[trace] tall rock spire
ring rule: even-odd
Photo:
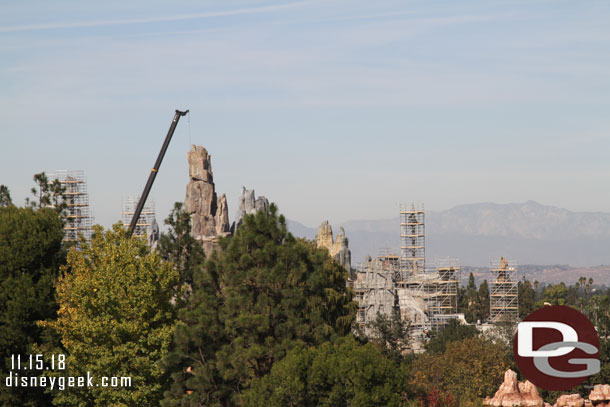
[[[202,244],[206,254],[218,248],[217,237],[228,235],[230,227],[229,222],[227,200],[224,194],[218,199],[215,189],[210,155],[204,147],[193,145],[187,155],[189,167],[189,183],[187,184],[184,208],[191,216],[191,233]]]

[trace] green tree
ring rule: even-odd
[[[427,395],[435,391],[439,391],[453,395],[460,405],[470,403],[474,400],[493,395],[502,382],[505,370],[511,365],[505,350],[505,346],[480,336],[475,336],[458,341],[448,343],[444,353],[423,353],[413,362],[410,373],[410,383],[420,394]]]
[[[10,206],[12,205],[12,201],[9,189],[6,185],[0,185],[0,207],[5,207]]]
[[[173,384],[164,401],[166,406],[236,405],[240,394],[249,387],[252,380],[270,372],[272,365],[298,344],[314,345],[348,333],[354,320],[355,308],[351,293],[346,287],[347,272],[331,258],[326,250],[316,248],[313,243],[294,238],[287,230],[284,216],[277,215],[277,207],[271,204],[269,213],[259,212],[255,215],[248,215],[230,241],[221,240],[223,251],[214,253],[206,263],[205,269],[193,276],[192,294],[186,307],[180,311],[179,322],[174,339],[175,347],[165,361],[166,368],[172,372]]]
[[[368,330],[369,334],[367,339],[381,351],[384,356],[399,363],[405,359],[405,354],[408,348],[409,334],[408,336],[409,323],[402,320],[399,309],[395,309],[390,317],[383,314],[379,313],[373,321],[369,323]]]
[[[478,296],[477,289],[474,276],[472,272],[469,275],[468,283],[465,289],[463,287],[461,297],[458,302],[459,306],[459,311],[463,313],[467,322],[471,323],[476,322],[477,318],[476,314],[476,310],[478,302]]]
[[[518,282],[518,288],[519,318],[523,319],[535,310],[535,291],[530,281],[525,279],[524,276],[523,281]]]
[[[172,262],[177,269],[180,275],[181,282],[189,284],[193,283],[193,270],[202,267],[205,259],[205,254],[201,245],[191,234],[191,226],[190,215],[184,210],[182,202],[176,202],[169,216],[164,222],[169,228],[168,233],[162,233],[158,245],[159,252],[164,259]]]
[[[36,210],[9,206],[0,208],[0,367],[2,378],[6,377],[11,367],[11,355],[25,355],[31,352],[34,345],[48,340],[46,333],[42,328],[36,325],[36,321],[55,317],[57,306],[54,296],[54,289],[53,285],[61,264],[65,261],[65,254],[62,249],[63,227],[61,220],[55,211],[48,209]],[[41,406],[50,405],[50,397],[38,388],[17,388],[5,387],[4,382],[0,388],[0,406]]]
[[[480,284],[477,296],[477,301],[475,315],[477,320],[484,321],[489,317],[490,313],[490,293],[488,284],[486,279]]]
[[[426,351],[433,353],[441,353],[445,352],[448,343],[458,341],[478,335],[479,331],[473,325],[463,325],[456,319],[450,319],[446,326],[438,331],[433,333],[431,338],[426,347]]]
[[[289,406],[310,407],[337,407],[346,406],[363,407],[386,406],[407,406],[408,389],[406,381],[407,373],[404,366],[383,357],[379,350],[370,344],[360,345],[350,336],[338,339],[334,344],[326,343],[316,347],[298,347],[289,352],[285,358],[273,366],[270,374],[254,380],[250,389],[243,394],[243,404],[252,407],[285,407]]]
[[[542,298],[536,304],[536,308],[540,308],[544,306],[544,303],[549,303],[552,305],[566,305],[568,292],[568,288],[566,287],[565,283],[562,282],[558,284],[551,284],[546,286],[542,294]]]
[[[66,194],[66,187],[57,179],[49,181],[48,177],[44,171],[33,176],[33,179],[37,186],[32,188],[31,192],[34,197],[38,199],[37,201],[26,198],[26,204],[34,208],[41,208],[52,207],[59,213],[63,215],[67,207]]]
[[[81,242],[80,250],[72,249],[68,254],[67,263],[57,284],[57,295],[59,308],[57,320],[43,323],[57,332],[66,353],[66,370],[50,373],[65,376],[86,376],[88,372],[99,379],[104,376],[131,377],[131,387],[114,388],[110,387],[75,388],[55,394],[54,404],[61,406],[156,406],[160,400],[168,382],[159,364],[160,359],[167,353],[175,325],[175,312],[171,302],[174,288],[178,282],[178,273],[155,252],[151,253],[142,239],[128,237],[123,225],[117,224],[110,230],[104,232],[100,226],[94,226],[95,233],[91,243]]]

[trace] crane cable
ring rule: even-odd
[[[191,137],[191,123],[190,119],[191,115],[189,113],[187,116],[188,125],[189,143],[189,149],[190,149],[192,144]]]

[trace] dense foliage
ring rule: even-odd
[[[57,213],[50,209],[19,208],[12,205],[0,208],[0,351],[1,359],[0,368],[3,379],[11,368],[11,355],[24,355],[30,352],[35,343],[45,342],[45,331],[36,325],[36,321],[54,318],[57,307],[54,297],[54,289],[53,285],[65,256],[60,244],[63,236],[63,224]],[[41,389],[15,388],[6,387],[3,382],[0,391],[0,406],[42,406],[50,404],[49,398]]]
[[[435,353],[444,353],[449,343],[477,336],[479,332],[475,326],[461,324],[456,318],[449,321],[445,327],[437,332],[432,333],[431,338],[427,344],[426,349],[428,352]]]
[[[67,263],[57,284],[57,295],[59,306],[57,320],[44,324],[56,331],[67,354],[65,371],[56,370],[50,373],[63,376],[86,376],[88,372],[99,380],[103,376],[131,377],[131,387],[108,387],[76,388],[56,393],[54,404],[61,406],[153,406],[159,404],[167,379],[159,364],[160,359],[168,351],[175,324],[174,308],[171,302],[178,279],[178,273],[156,253],[151,253],[141,238],[129,238],[122,225],[118,224],[110,231],[104,231],[98,226],[90,244],[82,243],[80,250],[73,249],[69,251]]]
[[[176,202],[169,216],[164,223],[169,226],[168,232],[161,234],[158,246],[159,254],[166,260],[170,261],[179,272],[181,282],[188,284],[192,284],[193,280],[193,273],[198,271],[203,265],[205,258],[205,254],[201,245],[191,234],[190,215],[183,208],[183,203]]]
[[[191,295],[186,306],[180,311],[174,349],[166,359],[165,366],[172,371],[173,383],[171,390],[166,393],[165,405],[238,405],[243,391],[248,389],[252,381],[269,373],[274,363],[284,357],[286,352],[298,345],[315,345],[349,333],[354,318],[355,306],[351,299],[351,293],[346,287],[346,271],[329,257],[326,251],[317,248],[311,243],[293,237],[287,230],[284,217],[278,215],[276,205],[271,205],[269,213],[259,212],[255,215],[246,216],[243,223],[229,242],[223,241],[224,250],[213,254],[207,261],[204,269],[194,275]]]
[[[107,232],[98,227],[90,244],[83,241],[67,255],[62,245],[65,198],[63,187],[42,173],[34,175],[33,197],[23,209],[13,205],[8,188],[0,184],[0,342],[2,353],[0,368],[4,377],[9,372],[11,354],[44,353],[46,357],[60,353],[67,355],[66,371],[45,372],[51,376],[108,376],[131,377],[131,387],[105,388],[79,388],[45,394],[42,388],[0,388],[0,406],[109,406],[304,406],[407,406],[446,407],[479,405],[482,397],[494,394],[507,367],[515,369],[511,346],[515,321],[506,321],[482,336],[475,326],[451,320],[443,329],[430,333],[424,354],[409,355],[409,324],[396,312],[390,316],[380,315],[361,332],[352,327],[356,307],[346,283],[347,272],[313,243],[292,237],[274,204],[267,213],[246,216],[233,237],[219,241],[222,250],[206,259],[201,245],[191,235],[190,217],[177,202],[165,223],[170,227],[152,254],[142,239],[128,237],[120,224]],[[581,277],[571,285],[564,283],[546,285],[522,279],[518,284],[520,319],[546,304],[568,305],[582,312],[594,323],[600,335],[602,371],[575,389],[585,396],[591,384],[610,383],[610,291],[595,285],[592,278]],[[477,286],[471,273],[466,286],[458,290],[458,309],[470,323],[485,322],[489,315],[489,288],[486,280]],[[558,393],[541,391],[546,401],[553,403]]]
[[[316,347],[298,347],[289,352],[285,358],[273,366],[270,374],[254,380],[250,389],[243,394],[244,405],[252,407],[342,407],[405,406],[408,400],[408,388],[406,380],[406,366],[402,366],[392,360],[385,358],[377,348],[370,344],[360,345],[351,336],[338,339],[335,343],[326,343]]]
[[[373,321],[368,324],[367,328],[368,336],[358,328],[357,332],[360,340],[369,341],[378,348],[384,356],[399,363],[404,362],[408,359],[409,339],[409,322],[402,320],[399,310],[395,310],[390,317],[383,314],[379,313]]]
[[[447,343],[445,352],[439,353],[424,353],[414,361],[411,371],[411,383],[417,391],[427,395],[436,390],[441,390],[452,395],[460,404],[494,394],[503,379],[505,370],[511,366],[508,347],[504,344],[495,342],[480,336],[474,336],[463,340]]]
[[[459,311],[463,313],[467,322],[472,323],[479,322],[483,322],[489,317],[489,288],[486,280],[482,283],[477,290],[474,277],[472,273],[470,273],[468,283],[466,287],[461,287],[458,292],[458,303]]]

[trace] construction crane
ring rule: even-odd
[[[162,161],[170,142],[180,117],[185,116],[190,110],[181,111],[176,109],[174,117],[167,134],[156,161],[152,169],[147,182],[145,186],[128,229],[128,235],[131,236],[134,230],[155,179]]]

